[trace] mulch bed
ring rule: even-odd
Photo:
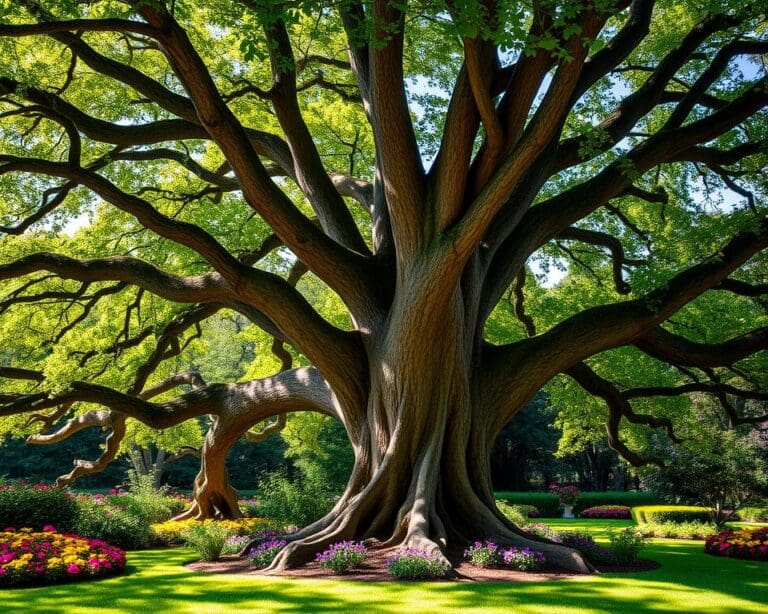
[[[314,561],[300,568],[269,574],[260,569],[254,569],[247,558],[241,558],[234,555],[224,555],[216,562],[195,561],[184,566],[190,570],[205,573],[233,574],[254,577],[277,577],[356,580],[361,581],[402,581],[391,576],[387,570],[385,561],[390,551],[380,550],[369,550],[366,560],[360,567],[342,575],[336,575],[322,568]],[[440,582],[521,582],[572,579],[582,575],[554,570],[546,570],[539,572],[522,572],[505,568],[480,568],[465,562],[461,562],[454,566],[455,575],[448,578],[433,580]],[[628,572],[647,571],[661,567],[656,561],[638,560],[635,566],[605,566],[598,569],[602,572]]]

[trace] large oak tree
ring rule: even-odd
[[[300,564],[331,542],[346,538],[376,538],[384,546],[410,545],[444,552],[479,537],[531,545],[495,508],[488,458],[496,436],[534,394],[554,378],[566,377],[606,406],[608,443],[634,465],[653,461],[621,439],[627,425],[644,425],[678,438],[664,410],[639,411],[645,399],[711,393],[734,423],[760,422],[764,370],[767,221],[764,194],[766,80],[759,61],[768,51],[763,17],[735,4],[639,0],[422,3],[340,0],[334,3],[233,0],[206,7],[191,1],[0,1],[0,105],[3,257],[0,331],[6,348],[0,416],[39,431],[30,441],[49,444],[89,426],[110,429],[103,455],[94,461],[78,460],[64,484],[113,460],[132,420],[163,430],[210,415],[191,516],[237,516],[236,494],[226,482],[225,453],[244,435],[257,440],[282,427],[288,412],[313,410],[341,421],[354,448],[355,464],[346,489],[330,514],[301,530],[273,564],[275,568]],[[225,309],[239,312],[271,338],[281,363],[273,375],[239,382],[206,384],[196,373],[173,370],[212,316]],[[662,366],[659,384],[631,387],[612,379],[611,353],[624,349]],[[570,280],[600,282],[575,300],[527,267],[548,260],[568,266]],[[692,310],[705,310],[715,294],[727,294],[738,323],[722,312],[709,338],[690,325]],[[541,543],[551,561],[584,572],[589,566],[571,549]],[[499,339],[490,322],[510,312],[519,320]]]

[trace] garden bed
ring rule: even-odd
[[[395,579],[386,569],[386,558],[393,550],[371,549],[365,561],[361,566],[342,575],[336,575],[312,562],[302,567],[273,573],[269,573],[251,566],[249,559],[235,555],[223,556],[217,561],[212,562],[196,561],[186,564],[185,567],[196,572],[220,574],[231,574],[252,576],[328,579],[333,578],[347,580],[392,582],[411,581]],[[451,576],[444,578],[435,578],[430,582],[521,582],[573,579],[584,575],[551,570],[545,570],[537,572],[524,572],[506,568],[481,568],[463,561],[455,565]],[[656,561],[638,560],[634,566],[600,566],[596,569],[601,572],[637,572],[655,570],[660,566]]]

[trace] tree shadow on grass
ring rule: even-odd
[[[407,611],[420,612],[471,612],[489,614],[496,612],[578,613],[650,612],[668,613],[685,611],[763,613],[768,598],[765,576],[768,568],[765,564],[710,557],[701,553],[701,543],[679,543],[666,541],[652,545],[644,556],[658,560],[663,565],[659,570],[635,574],[614,574],[544,582],[453,584],[444,583],[350,582],[331,580],[250,578],[192,573],[181,566],[191,558],[188,550],[130,552],[128,569],[125,574],[95,582],[45,587],[34,589],[0,591],[0,602],[4,611],[46,613],[76,612],[123,613],[161,612],[206,614],[248,612],[326,612],[391,613]]]

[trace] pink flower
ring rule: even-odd
[[[9,562],[13,560],[16,556],[15,552],[12,552],[0,555],[0,564],[4,564]]]
[[[114,489],[110,489],[109,492],[110,495],[115,495],[117,494],[117,490],[113,488]]]
[[[43,526],[42,531],[45,532],[55,532],[57,531],[56,527],[50,524],[47,524]]]
[[[79,573],[81,571],[78,565],[74,564],[70,564],[67,568],[67,573],[71,575],[75,575]]]
[[[727,549],[731,546],[731,544],[726,542],[727,543],[720,543],[719,548],[719,549],[721,552]]]

